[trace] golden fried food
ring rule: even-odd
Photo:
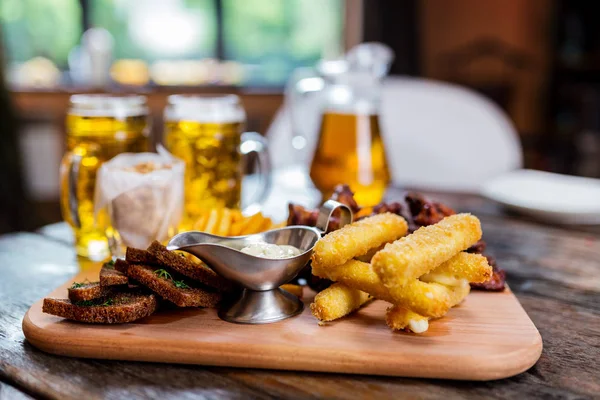
[[[369,217],[345,226],[340,229],[328,234],[315,245],[312,261],[314,266],[324,268],[342,264],[355,257],[364,255],[372,249],[397,239],[407,233],[408,227],[406,221],[400,216],[389,213],[385,213]]]
[[[446,314],[451,307],[451,301],[453,297],[453,288],[445,285],[434,282],[430,283],[423,282],[419,280],[416,280],[404,286],[405,287],[394,296],[392,294],[393,304],[401,305],[410,309],[422,315],[434,318],[438,318]]]
[[[216,234],[216,233],[221,211],[220,209],[213,209],[211,210],[210,210],[206,225],[203,231],[207,233]]]
[[[313,265],[313,275],[342,283],[351,288],[363,291],[378,299],[403,306],[423,315],[435,318],[443,316],[453,304],[455,287],[461,287],[464,281],[468,282],[471,278],[485,280],[491,271],[491,268],[484,257],[465,253],[461,253],[447,262],[441,265],[429,274],[430,280],[426,282],[416,279],[406,285],[395,298],[390,293],[374,270],[371,264],[355,260],[351,260],[342,265],[325,268]]]
[[[315,296],[314,301],[310,306],[313,315],[321,321],[331,321],[340,318],[353,312],[372,299],[370,295],[364,292],[350,288],[343,284],[339,283],[335,283],[328,288],[322,291]]]
[[[420,280],[427,282],[435,282],[451,286],[456,285],[457,279],[465,279],[472,283],[480,283],[489,280],[492,274],[492,268],[488,263],[487,258],[478,254],[473,254],[461,252],[446,262],[437,267],[429,273],[420,277]]]
[[[232,221],[232,215],[231,210],[227,208],[223,208],[221,212],[221,217],[219,222],[216,227],[216,234],[220,236],[225,236],[229,233]]]
[[[203,213],[193,225],[194,230],[200,231],[221,236],[236,236],[257,233],[283,226],[281,223],[275,225],[270,218],[266,217],[260,212],[248,217],[243,216],[240,210],[225,208],[214,208]]]
[[[404,286],[432,270],[475,243],[481,238],[482,234],[480,223],[476,217],[469,214],[457,214],[445,218],[436,224],[420,228],[412,234],[397,240],[393,243],[386,245],[384,249],[373,256],[372,263],[376,272],[380,277],[392,296],[399,299]]]
[[[303,294],[303,287],[299,285],[293,284],[285,284],[281,286],[280,287],[280,288],[300,298],[302,298]]]
[[[327,268],[313,267],[313,275],[326,278],[343,284],[351,288],[365,292],[378,299],[409,308],[417,313],[431,317],[440,317],[446,313],[450,307],[452,288],[436,283],[428,283],[417,280],[412,281],[401,290],[396,298],[392,297],[370,264],[355,260],[351,260],[342,265]]]
[[[322,278],[329,279],[335,282],[339,282],[351,288],[365,292],[378,299],[390,302],[394,302],[387,290],[383,285],[379,277],[372,268],[371,264],[356,260],[351,260],[341,265],[325,268],[313,265],[312,270],[313,275]]]
[[[386,315],[386,323],[392,330],[408,330],[415,333],[422,333],[428,330],[429,326],[429,318],[418,314],[402,306],[393,306],[388,309]]]
[[[405,329],[417,333],[425,332],[428,328],[428,320],[431,318],[416,313],[405,307],[396,305],[388,309],[386,316],[386,323],[391,329],[398,330]],[[470,286],[467,280],[462,279],[457,285],[451,288],[449,303],[451,308],[462,302],[470,292]]]

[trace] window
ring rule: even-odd
[[[69,52],[78,43],[83,31],[81,20],[81,8],[78,0],[1,0],[0,5],[0,22],[2,26],[2,35],[4,43],[5,58],[12,62],[24,62],[38,56],[42,56],[49,59],[62,69],[66,69]]]
[[[324,56],[337,56],[343,52],[342,43],[343,2],[339,0],[223,0],[223,58],[241,62],[247,66],[249,80],[263,84],[282,84],[295,67],[312,65]]]
[[[119,63],[127,75],[141,73],[145,70],[156,84],[168,84],[168,79],[158,79],[153,73],[164,73],[173,78],[190,76],[183,84],[204,84],[218,82],[232,84],[282,86],[294,67],[314,65],[323,56],[335,56],[342,53],[343,34],[342,30],[345,4],[344,0],[0,0],[0,14],[6,51],[5,58],[11,65],[19,65],[37,56],[45,57],[61,70],[68,70],[70,53],[76,55],[82,33],[92,27],[104,28],[113,36],[113,60],[134,59],[129,63]],[[228,74],[232,77],[229,81],[219,79]]]
[[[90,24],[94,27],[101,27],[107,29],[115,39],[114,55],[116,59],[141,59],[149,62],[163,59],[196,59],[216,56],[217,23],[215,2],[211,0],[145,0],[139,1],[98,0],[90,2]]]

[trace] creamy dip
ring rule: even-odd
[[[281,245],[271,244],[263,242],[257,242],[249,245],[241,249],[241,252],[258,257],[273,259],[279,259],[290,258],[298,255],[301,253],[299,249],[293,246],[289,245]]]

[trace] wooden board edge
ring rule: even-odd
[[[474,360],[474,365],[481,365],[473,369],[459,371],[449,368],[438,370],[430,368],[421,369],[417,367],[404,365],[394,370],[394,363],[382,368],[369,368],[355,360],[320,363],[295,358],[293,364],[273,367],[276,358],[255,359],[234,357],[233,353],[239,352],[235,347],[227,349],[232,353],[218,356],[199,356],[189,353],[185,345],[169,354],[163,354],[159,361],[154,353],[141,352],[133,358],[118,348],[102,347],[102,355],[98,356],[97,347],[82,344],[65,347],[59,338],[47,339],[50,337],[45,330],[36,325],[31,319],[29,314],[36,307],[41,307],[41,299],[28,310],[23,319],[22,328],[27,341],[35,347],[45,352],[62,356],[81,358],[151,362],[168,362],[172,363],[242,368],[275,369],[293,371],[301,371],[406,377],[482,381],[498,380],[518,375],[533,366],[541,356],[543,345],[541,335],[532,323],[537,335],[530,346],[508,353],[503,354],[499,357]],[[489,362],[493,362],[491,369]]]

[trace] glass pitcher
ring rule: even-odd
[[[381,201],[390,179],[384,144],[382,140],[379,121],[379,105],[382,79],[387,73],[394,54],[387,46],[377,43],[366,43],[352,48],[342,60],[322,61],[312,75],[307,70],[297,71],[287,89],[286,98],[290,112],[294,137],[291,144],[306,142],[307,132],[302,130],[307,124],[306,114],[320,113],[320,120],[317,143],[310,169],[310,177],[325,199],[331,195],[335,186],[341,183],[348,184],[355,193],[355,198],[361,206],[373,206]]]

